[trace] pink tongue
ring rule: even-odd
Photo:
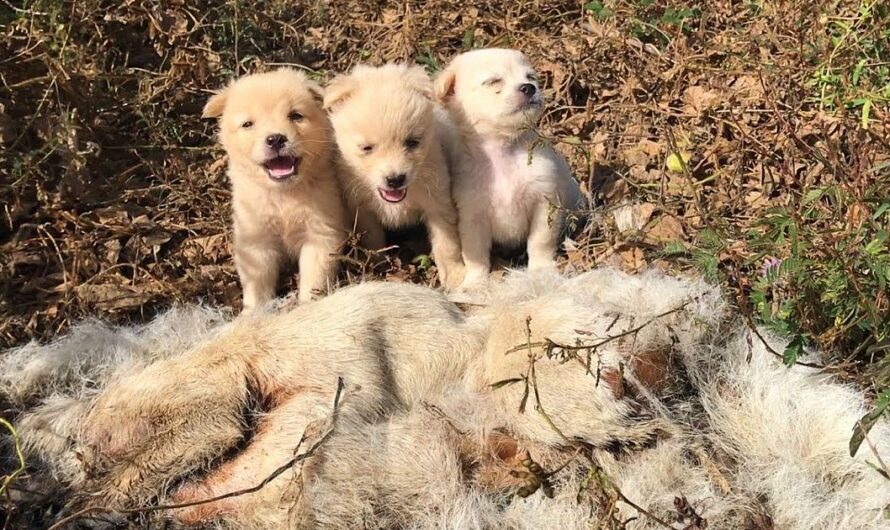
[[[267,169],[269,170],[270,174],[277,177],[291,174],[294,170],[294,160],[286,157],[278,157],[267,162]]]
[[[403,189],[401,190],[380,190],[384,196],[384,198],[390,201],[397,201],[401,200],[404,196],[407,191]]]

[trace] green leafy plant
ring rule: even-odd
[[[834,14],[824,17],[830,54],[815,70],[808,83],[818,94],[814,96],[821,109],[833,110],[842,109],[854,111],[858,114],[862,129],[869,128],[875,106],[886,106],[890,100],[890,66],[887,61],[890,56],[890,6],[876,0],[861,1],[856,12]]]
[[[441,65],[436,57],[429,49],[425,49],[422,53],[418,54],[415,60],[417,63],[425,67],[426,71],[431,75],[436,73],[441,69]]]
[[[611,18],[613,15],[613,11],[607,7],[599,0],[595,0],[585,4],[584,7],[585,10],[592,12],[595,18],[601,21]]]

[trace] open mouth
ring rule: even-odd
[[[392,203],[398,203],[402,201],[406,197],[407,193],[407,188],[402,188],[394,190],[390,189],[378,188],[378,192],[382,199],[387,202]]]
[[[285,180],[293,176],[296,172],[299,166],[300,158],[289,156],[279,156],[266,161],[263,165],[269,176],[272,180],[281,181]]]
[[[531,99],[519,105],[517,111],[523,111],[534,108],[540,108],[543,102],[539,99]]]

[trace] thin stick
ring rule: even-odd
[[[869,447],[876,458],[879,464],[889,479],[890,477],[890,470],[884,462],[881,457],[876,448],[871,441],[868,435],[868,432],[865,428],[861,420],[857,422],[857,423],[862,433],[864,439]]]
[[[0,424],[10,431],[14,444],[14,449],[19,462],[19,467],[10,474],[4,478],[2,484],[0,484],[0,496],[2,496],[10,485],[25,469],[25,459],[22,451],[20,438],[16,429],[11,423],[0,417]]]
[[[627,498],[622,492],[591,457],[581,451],[582,447],[575,441],[569,439],[555,423],[543,407],[538,389],[535,367],[536,358],[532,349],[533,344],[530,340],[531,335],[530,318],[526,320],[527,345],[530,364],[528,381],[532,386],[535,399],[535,409],[545,420],[552,429],[570,446],[581,452],[592,466],[596,467],[600,475],[608,480],[611,488],[619,498],[642,514],[664,527],[673,530],[673,526]],[[682,306],[658,316],[638,328],[641,329],[650,322],[672,312],[678,311],[690,303],[690,300]]]
[[[527,342],[526,344],[514,347],[506,351],[505,355],[517,352],[527,348],[554,346],[569,351],[579,351],[594,350],[608,343],[618,339],[638,332],[655,321],[659,319],[682,310],[696,299],[688,301],[677,307],[664,312],[653,317],[639,326],[624,331],[618,334],[607,337],[601,341],[593,344],[583,345],[562,345],[546,339],[542,342]]]

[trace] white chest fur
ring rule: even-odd
[[[456,192],[464,195],[459,203],[483,201],[494,241],[505,244],[519,244],[528,236],[530,219],[535,206],[543,201],[556,199],[557,187],[553,176],[561,171],[548,150],[539,148],[531,149],[531,144],[527,142],[510,143],[498,142],[486,142],[473,149],[474,155],[467,160],[469,181],[462,184]]]

